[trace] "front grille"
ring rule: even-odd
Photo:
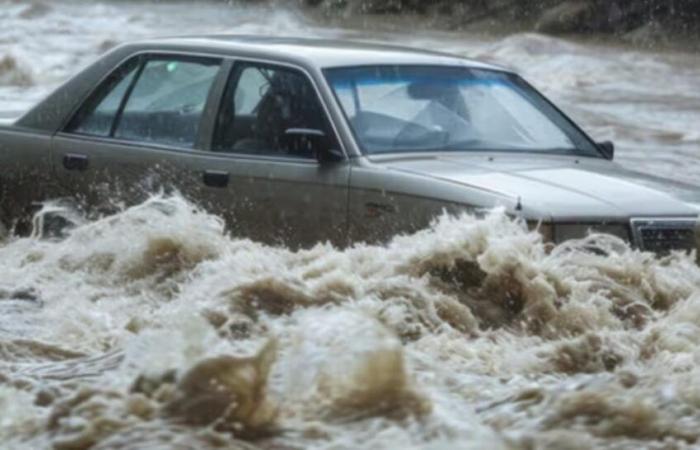
[[[673,250],[690,250],[696,248],[696,219],[648,219],[633,219],[631,222],[633,234],[636,246],[643,250],[662,254],[667,253]]]

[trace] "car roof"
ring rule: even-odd
[[[155,39],[139,43],[153,48],[160,46],[174,47],[181,50],[200,50],[207,49],[219,52],[294,62],[307,66],[323,68],[350,66],[398,64],[433,65],[448,65],[500,70],[506,69],[482,62],[445,53],[406,47],[366,42],[318,38],[279,37],[269,36],[219,34],[213,35],[181,36]]]
[[[16,121],[14,126],[48,132],[56,132],[75,108],[79,99],[83,99],[116,67],[132,56],[142,53],[178,53],[205,56],[218,56],[292,64],[314,73],[324,68],[375,65],[437,65],[470,67],[511,72],[500,67],[449,54],[384,44],[317,38],[301,38],[237,35],[200,35],[160,38],[128,43],[117,47],[72,78]]]

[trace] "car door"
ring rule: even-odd
[[[213,88],[221,74],[222,59],[181,55],[163,55],[151,54],[131,58],[107,77],[81,107],[65,128],[54,137],[52,145],[53,166],[59,180],[74,197],[91,211],[112,212],[119,207],[139,203],[155,192],[173,189],[182,191],[197,184],[197,180],[189,179],[185,158],[200,145],[200,130]]]
[[[60,190],[51,173],[50,151],[51,135],[46,133],[0,127],[0,195],[0,238],[10,228],[21,234],[28,234],[31,230],[31,217],[41,206],[40,202],[57,197]]]
[[[319,163],[310,142],[302,136],[290,136],[289,130],[308,130],[312,133],[323,133],[334,146],[338,144],[318,94],[309,76],[298,68],[265,63],[238,61],[233,67],[223,94],[209,152],[204,155],[192,155],[191,169],[208,180],[201,195],[206,203],[225,215],[233,234],[272,244],[280,244],[296,248],[310,246],[318,242],[328,241],[343,246],[347,238],[347,196],[350,169],[347,161]]]

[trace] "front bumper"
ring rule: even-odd
[[[632,241],[637,247],[643,250],[658,253],[663,253],[673,250],[690,250],[698,248],[698,220],[695,218],[633,218],[630,222]]]

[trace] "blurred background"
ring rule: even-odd
[[[509,29],[530,30],[556,34],[586,34],[599,33],[613,36],[625,42],[651,46],[671,40],[680,41],[685,38],[689,39],[688,45],[697,47],[698,41],[690,36],[697,36],[700,20],[700,1],[696,0],[440,0],[434,1],[412,0],[300,0],[302,4],[320,9],[329,16],[355,14],[418,14],[435,23],[450,29],[466,29],[488,31],[502,31],[505,24]]]
[[[635,169],[696,184],[700,178],[700,38],[700,0],[435,0],[166,0],[154,1],[118,0],[68,0],[54,1],[0,0],[0,111],[24,111],[52,89],[107,50],[123,42],[146,37],[203,33],[234,33],[370,40],[449,52],[483,60],[517,70],[574,118],[596,140],[615,140],[617,161]]]

